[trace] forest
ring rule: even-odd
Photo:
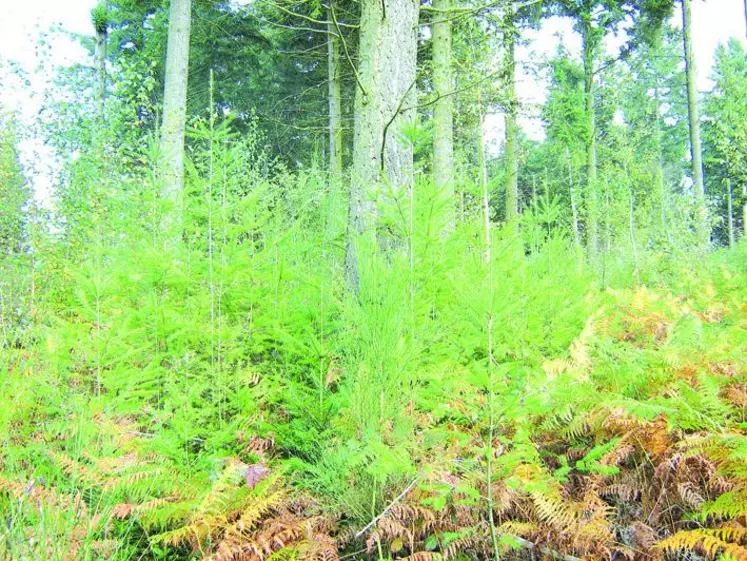
[[[0,561],[42,560],[385,561],[747,561],[747,54],[743,35],[719,44],[710,69],[697,65],[691,0],[93,0],[88,34],[67,34],[87,52],[86,62],[53,68],[53,82],[31,124],[6,107],[0,114]],[[39,202],[35,168],[24,156],[25,139],[34,132],[55,156],[50,202]],[[535,52],[551,21],[564,21],[569,33],[547,56]],[[32,83],[22,69],[2,60],[8,80]],[[33,48],[46,57],[55,44],[44,34]],[[527,99],[527,83],[545,82],[545,94]]]

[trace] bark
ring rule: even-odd
[[[342,130],[342,103],[340,38],[332,20],[331,10],[328,14],[328,70],[329,90],[328,94],[329,100],[329,170],[332,177],[339,180],[343,171]]]
[[[596,133],[594,102],[594,67],[596,52],[596,40],[593,35],[594,31],[590,20],[585,23],[583,30],[583,60],[585,79],[585,110],[587,121],[587,127],[585,140],[587,157],[587,193],[588,201],[587,205],[588,223],[587,242],[588,248],[592,255],[596,254],[598,250],[598,197],[597,174]]]
[[[519,216],[518,201],[518,173],[519,169],[518,154],[518,100],[516,90],[515,56],[516,38],[516,32],[513,13],[509,13],[506,19],[506,28],[504,32],[504,44],[506,55],[505,65],[506,81],[506,138],[506,222],[512,222]]]
[[[369,196],[369,191],[387,182],[396,188],[410,183],[413,172],[413,149],[410,143],[401,138],[400,127],[414,117],[418,16],[419,0],[361,0],[358,78],[355,105],[354,144],[347,240],[346,275],[348,289],[356,294],[359,282],[354,236],[370,231],[375,224],[375,205]]]
[[[696,225],[698,236],[702,243],[708,243],[710,235],[707,224],[707,213],[705,201],[705,193],[703,171],[697,91],[697,75],[693,53],[691,0],[682,0],[684,52],[686,71],[688,110],[688,119],[690,138],[691,161],[694,185],[694,194],[696,209]]]
[[[106,64],[107,44],[108,34],[106,18],[106,0],[98,0],[97,8],[95,12],[94,20],[95,30],[95,40],[94,61],[96,74],[95,77],[95,95],[98,106],[99,116],[100,121],[103,123],[105,119],[106,91],[106,83],[107,77]]]
[[[437,101],[434,108],[433,175],[436,186],[448,202],[449,225],[454,226],[454,157],[453,92],[455,88],[452,65],[452,22],[448,19],[453,0],[434,0],[435,18],[433,25],[433,84]]]
[[[184,153],[189,54],[191,19],[191,0],[171,0],[169,19],[164,96],[163,116],[160,145],[164,171],[164,184],[162,190],[162,197],[173,205],[172,216],[167,217],[166,224],[172,224],[174,217],[178,223],[181,219],[181,206],[184,182]]]

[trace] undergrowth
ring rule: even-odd
[[[15,302],[13,314],[4,312],[0,373],[0,555],[7,559],[108,559],[325,560],[371,556],[419,561],[472,558],[747,559],[747,387],[744,382],[747,351],[747,246],[708,256],[671,254],[667,261],[639,248],[635,264],[623,244],[602,263],[579,261],[559,216],[529,209],[523,228],[494,228],[487,243],[478,203],[454,230],[445,227],[443,204],[432,185],[418,182],[413,207],[407,193],[380,192],[380,218],[390,242],[358,239],[361,288],[356,297],[343,291],[345,208],[342,187],[314,171],[292,176],[257,154],[256,143],[231,141],[226,128],[213,131],[197,122],[182,236],[161,233],[158,173],[146,169],[137,177],[121,175],[114,186],[84,183],[83,220],[39,234],[34,253],[13,256],[13,275],[0,281]],[[82,157],[78,177],[94,176],[102,163]]]

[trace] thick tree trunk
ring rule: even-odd
[[[593,255],[597,253],[599,244],[598,237],[598,201],[597,168],[596,137],[594,98],[594,67],[596,51],[596,40],[593,36],[594,32],[591,22],[587,22],[584,27],[583,34],[583,60],[585,79],[585,109],[587,121],[587,127],[585,140],[587,156],[587,242],[589,251]]]
[[[419,0],[361,0],[361,9],[358,78],[355,105],[354,144],[349,215],[346,272],[348,288],[355,293],[358,288],[357,256],[353,237],[374,227],[374,205],[367,192],[382,184],[382,179],[396,188],[409,183],[412,179],[413,167],[413,149],[410,143],[401,138],[400,127],[414,117],[418,18]]]
[[[166,225],[181,221],[181,208],[184,179],[184,152],[190,35],[191,23],[191,0],[171,0],[169,20],[164,96],[163,117],[160,144],[161,155],[163,159],[164,181],[162,196],[174,206],[171,210],[172,215],[166,218]]]
[[[454,82],[452,66],[452,24],[449,19],[449,11],[452,6],[452,0],[433,0],[435,10],[433,29],[433,82],[436,98],[434,109],[433,177],[437,187],[448,201],[449,223],[452,227],[455,221],[454,212],[455,197],[454,186],[454,159],[453,100]]]
[[[691,0],[682,0],[684,52],[686,71],[687,90],[691,159],[694,187],[694,194],[696,209],[696,225],[698,236],[702,243],[708,243],[710,235],[707,224],[707,211],[705,201],[705,193],[703,171],[697,91],[697,75],[693,53],[692,30]]]
[[[329,89],[328,93],[329,101],[329,171],[332,177],[339,180],[343,171],[342,132],[342,101],[340,44],[341,40],[334,25],[330,11],[328,15],[328,71]]]
[[[99,116],[100,121],[103,123],[105,119],[106,91],[106,87],[107,73],[106,69],[107,39],[106,0],[98,0],[97,8],[94,12],[95,40],[94,62],[96,74],[95,77],[95,95],[98,106]]]
[[[509,12],[506,19],[506,28],[504,32],[504,44],[506,55],[505,65],[506,85],[506,144],[506,222],[513,222],[519,215],[518,203],[518,173],[519,169],[518,154],[518,100],[516,92],[515,56],[516,36],[516,31],[513,13]]]

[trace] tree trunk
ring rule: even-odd
[[[346,264],[346,278],[349,291],[357,292],[359,281],[354,236],[371,230],[374,225],[375,206],[366,191],[382,185],[382,179],[397,188],[412,181],[413,165],[413,149],[410,143],[401,138],[400,127],[414,117],[418,18],[419,0],[361,0],[358,78],[355,106],[354,143],[349,213]]]
[[[478,154],[477,153],[478,165],[478,182],[482,198],[483,216],[485,247],[485,258],[488,263],[491,261],[491,228],[490,201],[486,160],[485,156],[484,115],[482,96],[482,92],[478,89],[477,97],[478,119],[477,144]]]
[[[574,239],[574,246],[579,253],[582,250],[581,245],[579,224],[578,213],[575,190],[575,184],[573,176],[573,168],[570,154],[570,150],[566,145],[566,155],[568,167],[568,174],[571,206],[572,212],[572,224]]]
[[[106,87],[107,73],[106,69],[107,39],[108,28],[106,13],[106,0],[98,0],[97,8],[94,11],[93,21],[95,28],[95,42],[94,61],[96,74],[95,77],[95,95],[98,106],[99,118],[102,124],[105,119]]]
[[[669,200],[669,195],[664,176],[663,135],[660,116],[660,107],[659,90],[658,86],[654,90],[654,110],[655,140],[655,154],[656,158],[655,177],[655,182],[658,188],[660,200],[660,224],[662,232],[670,232],[667,223],[667,219]]]
[[[504,44],[506,55],[505,65],[506,87],[506,148],[506,222],[512,222],[519,216],[518,201],[518,172],[519,168],[518,155],[518,102],[516,90],[515,56],[516,36],[517,31],[515,27],[514,14],[510,10],[506,18],[506,27],[504,31]]]
[[[453,0],[432,0],[435,13],[433,26],[433,82],[436,98],[434,109],[433,174],[436,186],[448,201],[449,225],[454,226],[454,158],[453,101],[454,81],[452,67],[452,22],[448,19]]]
[[[585,140],[587,156],[587,228],[587,244],[592,256],[598,252],[598,206],[596,141],[594,95],[594,67],[596,51],[596,40],[593,36],[594,32],[591,22],[587,21],[584,26],[583,33],[583,60],[585,80],[585,109],[587,121],[587,127]]]
[[[694,194],[696,209],[696,225],[698,236],[702,243],[708,243],[710,235],[707,224],[707,211],[705,201],[702,158],[697,92],[697,75],[693,53],[692,30],[691,0],[682,0],[684,51],[686,70],[687,92],[691,158],[694,187]]]
[[[174,205],[165,221],[166,225],[181,221],[181,208],[184,179],[184,152],[190,35],[191,21],[191,0],[171,0],[169,19],[162,127],[160,145],[164,171],[164,184],[162,190],[162,197]]]
[[[338,180],[341,178],[343,170],[342,136],[342,109],[340,49],[341,38],[337,35],[337,31],[332,20],[331,10],[328,12],[328,68],[329,90],[328,94],[329,100],[329,171],[332,177]]]

